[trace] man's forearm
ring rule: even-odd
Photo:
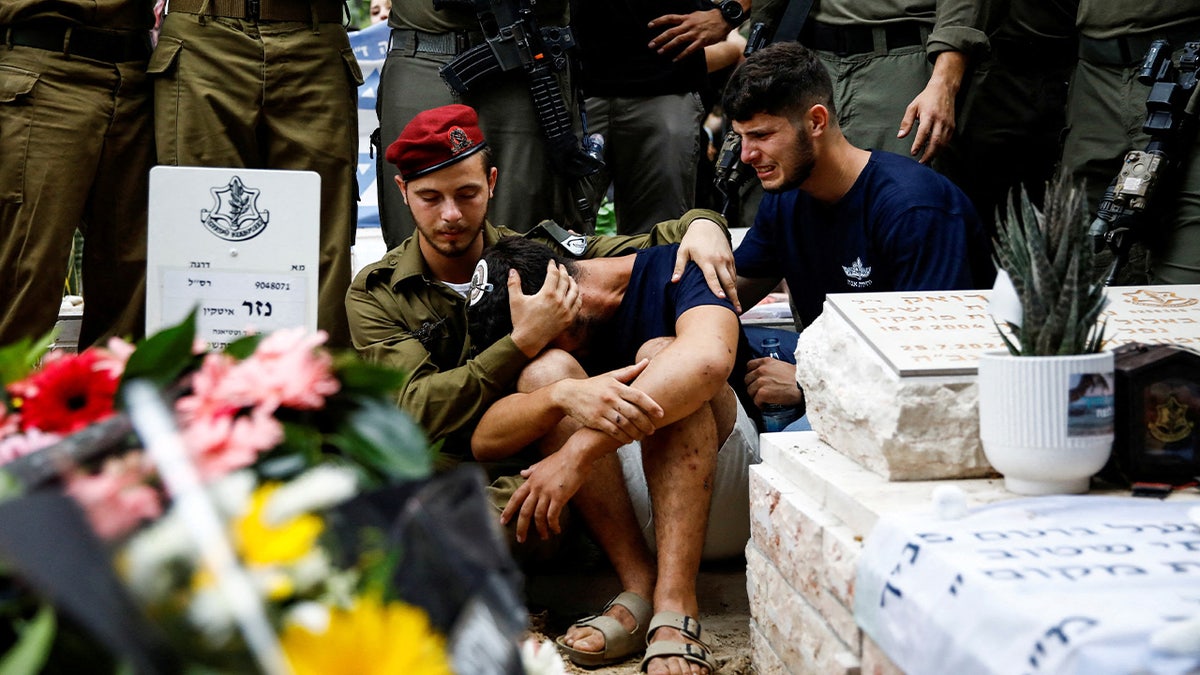
[[[732,368],[738,340],[737,317],[725,307],[711,305],[692,308],[683,314],[677,322],[677,335],[670,343],[651,359],[645,371],[631,383],[632,387],[644,391],[662,407],[664,415],[656,424],[660,427],[670,424],[695,412],[700,406],[714,398],[726,382]]]
[[[967,55],[960,51],[944,51],[937,54],[934,61],[933,71],[930,78],[930,84],[943,87],[952,99],[956,96],[961,87],[968,63]]]
[[[555,403],[550,387],[543,387],[532,392],[511,394],[499,400],[488,409],[480,420],[472,436],[472,453],[478,461],[494,461],[508,457],[531,445],[548,434],[563,418],[563,413]]]

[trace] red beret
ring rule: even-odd
[[[423,111],[412,119],[394,142],[388,146],[385,157],[388,162],[394,164],[405,181],[414,179],[455,163],[486,147],[486,143],[478,123],[478,117],[473,108],[464,105],[454,104]]]

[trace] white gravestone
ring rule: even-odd
[[[805,391],[808,412],[813,428],[826,443],[889,480],[916,480],[981,477],[991,474],[979,441],[975,374],[980,353],[1005,349],[986,307],[990,291],[904,292],[828,295],[822,315],[800,335],[796,354],[798,382]],[[1108,350],[1129,342],[1171,343],[1200,348],[1200,285],[1179,286],[1117,287],[1107,289],[1109,304],[1104,313]]]
[[[147,335],[180,322],[195,309],[198,337],[217,349],[251,332],[265,333],[276,329],[301,326],[316,330],[320,193],[320,178],[315,172],[223,168],[157,167],[150,172],[147,292]]]

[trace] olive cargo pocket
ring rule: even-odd
[[[348,47],[341,49],[341,55],[346,66],[349,75],[356,86],[361,86],[364,82],[364,78],[359,64],[355,56],[352,48]]]
[[[176,38],[165,36],[160,37],[159,41],[152,54],[147,67],[147,73],[153,76],[160,76],[168,72],[175,66],[183,46],[183,41]]]
[[[147,74],[153,83],[153,89],[155,102],[155,135],[159,160],[166,164],[178,164],[177,132],[180,101],[180,85],[177,77],[173,77],[184,45],[183,41],[166,35],[161,35],[147,65]]]
[[[38,73],[9,66],[0,66],[0,158],[0,201],[18,203],[23,201],[24,178],[35,106],[32,101],[32,92],[38,80]]]

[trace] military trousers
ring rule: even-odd
[[[79,344],[83,348],[112,335],[137,339],[144,332],[147,183],[155,152],[152,125],[152,103],[143,61],[112,64],[30,47],[0,45],[0,295],[5,309],[0,314],[0,346],[27,336],[40,336],[52,328],[58,316],[76,227],[85,235],[82,270],[85,301]]]
[[[605,168],[593,178],[597,202],[612,184],[618,233],[627,235],[647,233],[659,222],[674,219],[695,206],[696,178],[701,150],[701,127],[706,112],[697,92],[647,97],[588,97],[585,101],[590,132],[600,133],[605,139],[604,154]]]
[[[1080,59],[1069,89],[1067,116],[1068,129],[1065,141],[1062,164],[1079,181],[1086,181],[1089,210],[1093,216],[1103,194],[1120,169],[1124,155],[1131,149],[1143,150],[1150,139],[1142,130],[1146,115],[1145,101],[1150,89],[1136,80],[1139,63],[1125,66],[1099,64]],[[1200,284],[1200,138],[1193,137],[1189,147],[1177,149],[1184,158],[1176,188],[1170,192],[1160,191],[1152,197],[1162,205],[1161,216],[1150,223],[1154,231],[1146,233],[1150,258],[1150,282],[1161,284]]]
[[[420,52],[420,32],[396,30],[381,74],[378,99],[382,149],[377,153],[378,199],[384,240],[389,249],[396,247],[415,231],[415,223],[396,183],[397,169],[385,160],[383,151],[419,112],[440,106],[461,103],[473,107],[479,115],[480,125],[498,171],[498,183],[489,205],[489,217],[491,222],[524,233],[548,217],[579,232],[583,227],[583,219],[572,198],[573,182],[558,174],[551,164],[533,106],[528,83],[522,71],[499,74],[491,81],[478,83],[476,90],[459,97],[441,79],[438,68],[454,59],[454,55]],[[567,107],[577,119],[578,110],[566,77],[559,76]]]
[[[915,129],[903,140],[896,137],[906,107],[925,87],[933,71],[921,45],[895,48],[885,53],[865,53],[841,56],[832,52],[817,51],[819,58],[829,71],[833,80],[834,98],[838,121],[843,133],[850,142],[860,147],[888,151],[909,156]]]
[[[1010,194],[1015,204],[1020,205],[1020,190],[1024,189],[1035,204],[1041,205],[1046,183],[1051,178],[1061,155],[1063,134],[1065,127],[1065,108],[1071,65],[1058,64],[1032,69],[993,61],[978,72],[964,105],[953,155],[957,160],[955,174],[961,178],[960,185],[973,202],[990,235],[995,236],[997,210],[1005,214]]]
[[[159,163],[167,165],[313,170],[321,177],[318,327],[328,332],[330,346],[349,347],[350,339],[344,298],[351,279],[351,252],[357,221],[357,172],[358,144],[356,88],[363,80],[344,28],[338,23],[259,21],[175,12],[167,15],[149,68],[155,87],[155,125]]]

